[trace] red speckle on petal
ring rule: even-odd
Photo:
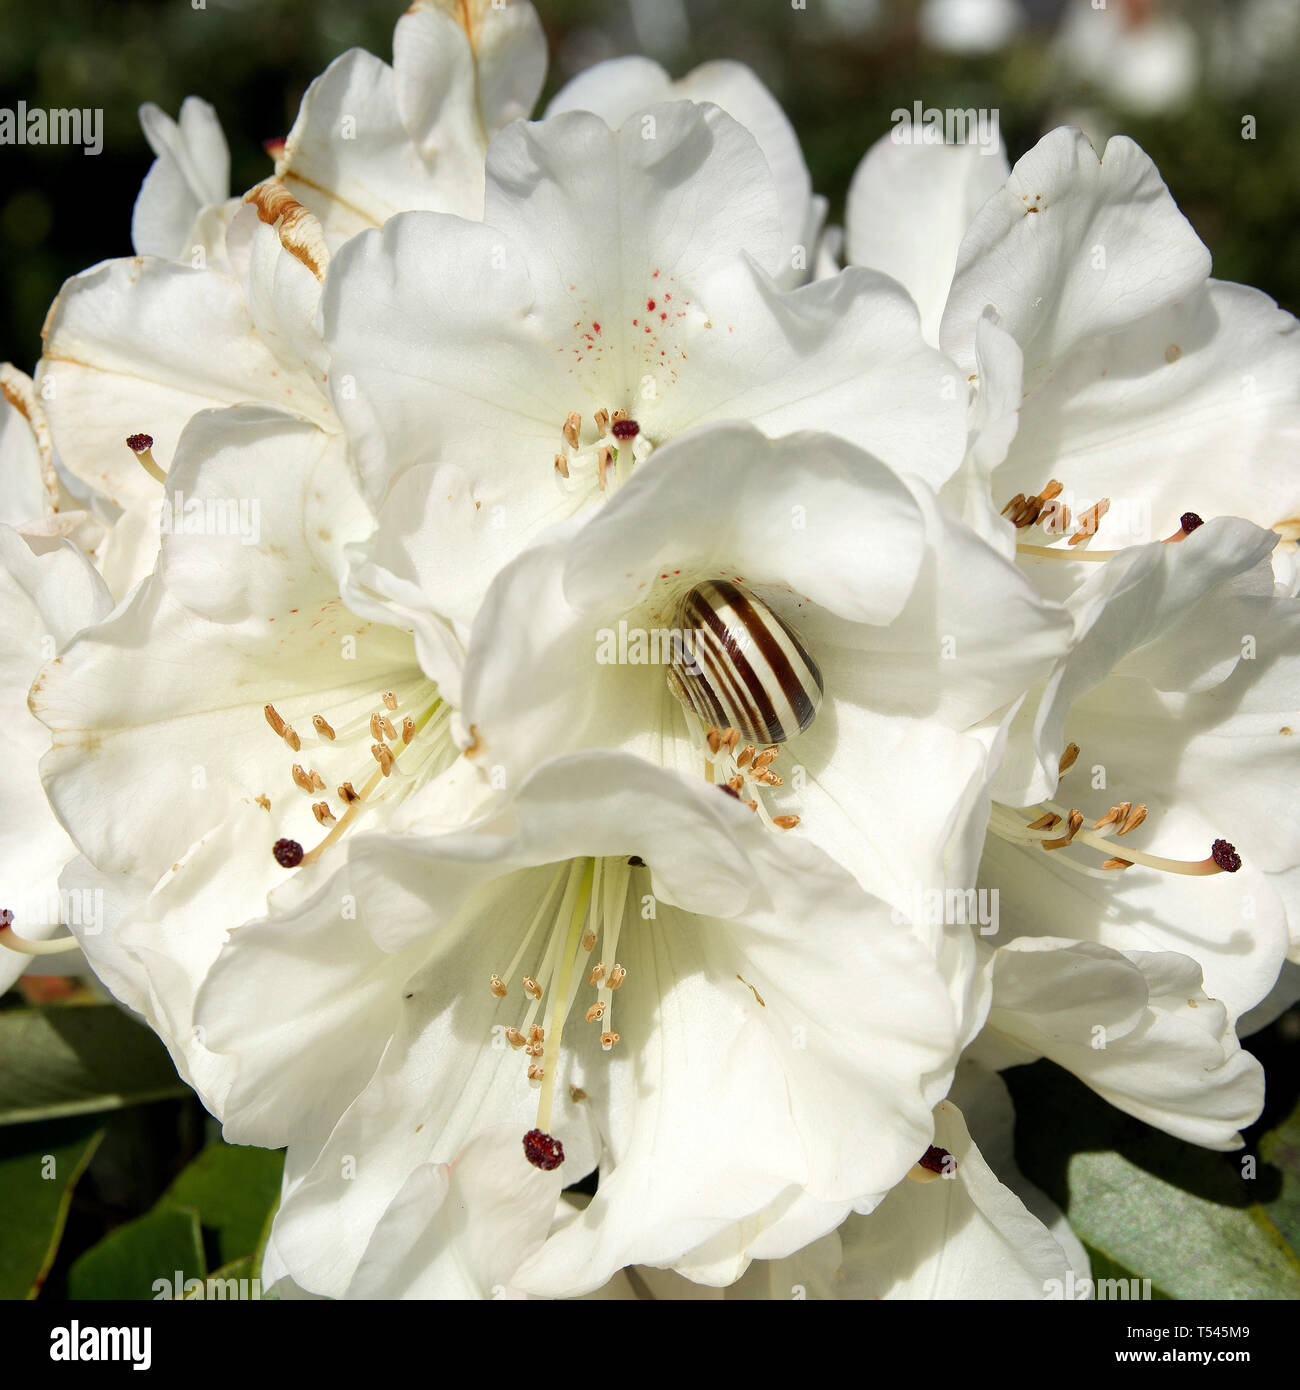
[[[658,278],[660,274],[660,269],[655,269],[652,273],[652,278]]]
[[[596,334],[600,334],[601,330],[601,325],[597,322],[593,321],[592,325],[593,329]]]
[[[656,304],[654,298],[647,299],[647,310],[652,312],[655,310]]]

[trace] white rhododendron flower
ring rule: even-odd
[[[350,477],[339,442],[304,420],[257,405],[197,415],[184,434],[167,479],[167,498],[185,497],[201,528],[176,527],[162,537],[157,569],[106,622],[87,629],[45,673],[31,705],[57,737],[43,768],[48,795],[98,876],[88,877],[114,902],[115,928],[82,942],[94,967],[160,1031],[184,1073],[215,1106],[220,1085],[190,1017],[193,995],[230,928],[265,911],[266,894],[294,863],[330,852],[363,813],[373,829],[455,757],[444,699],[426,670],[438,657],[426,641],[419,656],[410,633],[355,617],[338,596],[344,546],[369,531],[370,519]],[[449,634],[441,658],[445,687],[455,684],[457,653]],[[245,499],[229,527],[205,524],[216,513],[229,518],[230,499]]]
[[[1062,128],[1043,138],[1002,183],[1000,154],[988,156],[981,147],[877,143],[856,174],[848,211],[847,245],[850,262],[878,267],[902,280],[922,310],[923,324],[975,385],[972,448],[949,497],[974,525],[1009,545],[1008,529],[991,521],[990,509],[1003,512],[1025,537],[1019,553],[1046,561],[1033,576],[1053,594],[1078,583],[1103,551],[1181,534],[1184,517],[1243,516],[1282,537],[1274,562],[1283,588],[1294,592],[1300,524],[1300,482],[1291,464],[1300,436],[1300,339],[1295,320],[1256,290],[1209,279],[1210,255],[1177,209],[1152,162],[1129,140],[1117,136],[1099,156],[1080,133]],[[933,256],[922,253],[920,229],[939,232]]]
[[[484,221],[411,213],[352,240],[332,264],[322,306],[336,402],[367,496],[402,525],[420,517],[418,543],[438,554],[439,611],[461,627],[470,622],[494,573],[547,525],[575,515],[617,488],[661,446],[699,424],[740,419],[773,436],[808,427],[840,434],[892,467],[940,485],[959,465],[965,438],[964,406],[951,363],[920,341],[913,308],[894,282],[860,269],[789,292],[772,281],[785,262],[780,197],[754,138],[717,108],[675,101],[632,119],[616,133],[590,114],[569,113],[503,131],[489,151]],[[407,595],[418,577],[393,571]]]
[[[704,1282],[730,1283],[752,1257],[787,1254],[839,1223],[851,1206],[870,1207],[923,1156],[931,1138],[930,1108],[956,1062],[956,1022],[944,983],[927,949],[814,846],[775,838],[733,798],[624,754],[584,754],[547,763],[528,779],[503,815],[460,833],[358,839],[344,868],[293,911],[239,929],[212,970],[196,1011],[210,1049],[236,1058],[224,1125],[231,1140],[290,1145],[291,1184],[276,1221],[276,1249],[298,1285],[335,1296],[347,1289],[380,1218],[419,1165],[449,1159],[484,1127],[509,1121],[539,1167],[553,1160],[538,1135],[558,1140],[574,1180],[600,1164],[600,1189],[581,1218],[555,1235],[515,1276],[520,1289],[556,1296],[590,1291],[628,1262],[683,1265]]]

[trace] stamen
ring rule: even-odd
[[[507,997],[508,990],[506,985],[500,976],[496,974],[491,974],[489,982],[490,991],[493,995],[499,998]]]
[[[135,455],[137,460],[148,474],[157,481],[166,484],[166,475],[154,459],[151,451],[154,442],[153,437],[145,433],[136,433],[128,437],[126,441],[127,446]]]
[[[301,742],[299,737],[295,730],[290,726],[286,725],[283,735],[284,740],[294,753],[301,751]]]
[[[581,416],[576,412],[570,412],[562,429],[563,439],[570,449],[574,449],[578,447],[581,423]]]
[[[10,909],[0,909],[0,945],[16,953],[31,956],[58,954],[77,949],[79,944],[75,936],[68,935],[48,940],[37,941],[20,936],[13,931],[14,914]]]
[[[267,704],[264,708],[264,713],[268,723],[278,737],[284,736],[287,726],[272,704]]]
[[[323,801],[313,804],[312,810],[318,823],[323,825],[327,822],[333,822],[335,818],[327,802]]]
[[[382,700],[387,709],[394,712],[398,707],[398,701],[394,692],[388,691],[383,694]]]
[[[619,964],[615,964],[610,971],[608,977],[607,982],[609,990],[615,990],[619,989],[626,978],[627,972],[625,968]]]
[[[334,741],[336,736],[333,728],[321,715],[317,714],[312,716],[312,722],[318,734],[330,741]]]
[[[1073,766],[1081,751],[1078,744],[1070,742],[1061,756],[1058,767],[1058,777],[1063,777],[1068,770]]]

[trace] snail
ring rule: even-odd
[[[675,650],[667,675],[670,691],[708,727],[733,727],[748,740],[772,744],[786,741],[810,727],[820,707],[824,690],[822,672],[796,632],[753,593],[732,581],[710,580],[695,586],[680,602],[676,627],[694,635],[687,651]]]

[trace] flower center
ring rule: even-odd
[[[627,480],[633,467],[648,457],[654,446],[642,431],[641,426],[623,409],[609,410],[603,407],[594,413],[591,426],[584,426],[581,415],[575,411],[569,413],[561,430],[562,450],[554,455],[554,469],[562,488],[568,492],[597,490],[603,496]]]
[[[628,973],[615,957],[627,905],[633,868],[643,867],[642,860],[618,858],[581,858],[556,865],[525,937],[505,970],[489,975],[488,988],[498,1000],[507,999],[515,981],[527,1002],[517,1023],[504,1029],[509,1046],[524,1053],[527,1082],[539,1093],[535,1133],[547,1139],[565,1025],[584,991],[595,992],[583,1012],[585,1023],[600,1026],[600,1047],[609,1053],[621,1039],[613,1029],[614,994],[622,987]],[[593,965],[590,960],[599,944],[601,958]]]
[[[457,752],[449,732],[450,710],[427,677],[417,675],[361,704],[361,709],[333,722],[297,696],[284,708],[301,721],[307,741],[305,757],[290,762],[289,781],[301,794],[281,817],[290,833],[276,840],[272,852],[277,862],[287,869],[313,862],[369,808],[381,802],[396,803],[446,768]],[[294,755],[304,753],[304,735],[270,702],[264,708],[265,722]],[[330,829],[314,847],[306,851],[301,841],[308,807],[316,825]],[[271,800],[264,793],[257,802],[269,811]],[[337,813],[327,790],[333,784]]]
[[[1224,839],[1214,839],[1210,854],[1203,860],[1187,861],[1154,855],[1125,845],[1122,854],[1115,853],[1112,838],[1127,835],[1145,821],[1149,810],[1145,803],[1122,802],[1112,807],[1085,829],[1083,813],[1074,808],[1067,809],[1047,799],[1031,807],[1018,809],[994,802],[988,828],[1004,840],[1046,852],[1064,850],[1077,843],[1110,855],[1096,868],[1063,853],[1055,862],[1085,876],[1106,879],[1135,865],[1188,876],[1207,876],[1223,872],[1234,873],[1241,867],[1241,859],[1234,846]],[[1059,779],[1063,779],[1078,757],[1079,747],[1071,742],[1060,760]]]
[[[1019,493],[1005,505],[1001,512],[1019,531],[1037,527],[1053,540],[1060,540],[1073,524],[1076,528],[1063,545],[1017,543],[1017,555],[1039,559],[1103,562],[1118,554],[1118,550],[1091,550],[1089,546],[1111,504],[1109,498],[1103,498],[1075,517],[1061,500],[1062,484],[1053,478],[1038,494],[1028,497]],[[1204,524],[1200,515],[1190,511],[1182,514],[1178,527],[1163,543],[1178,543]]]

